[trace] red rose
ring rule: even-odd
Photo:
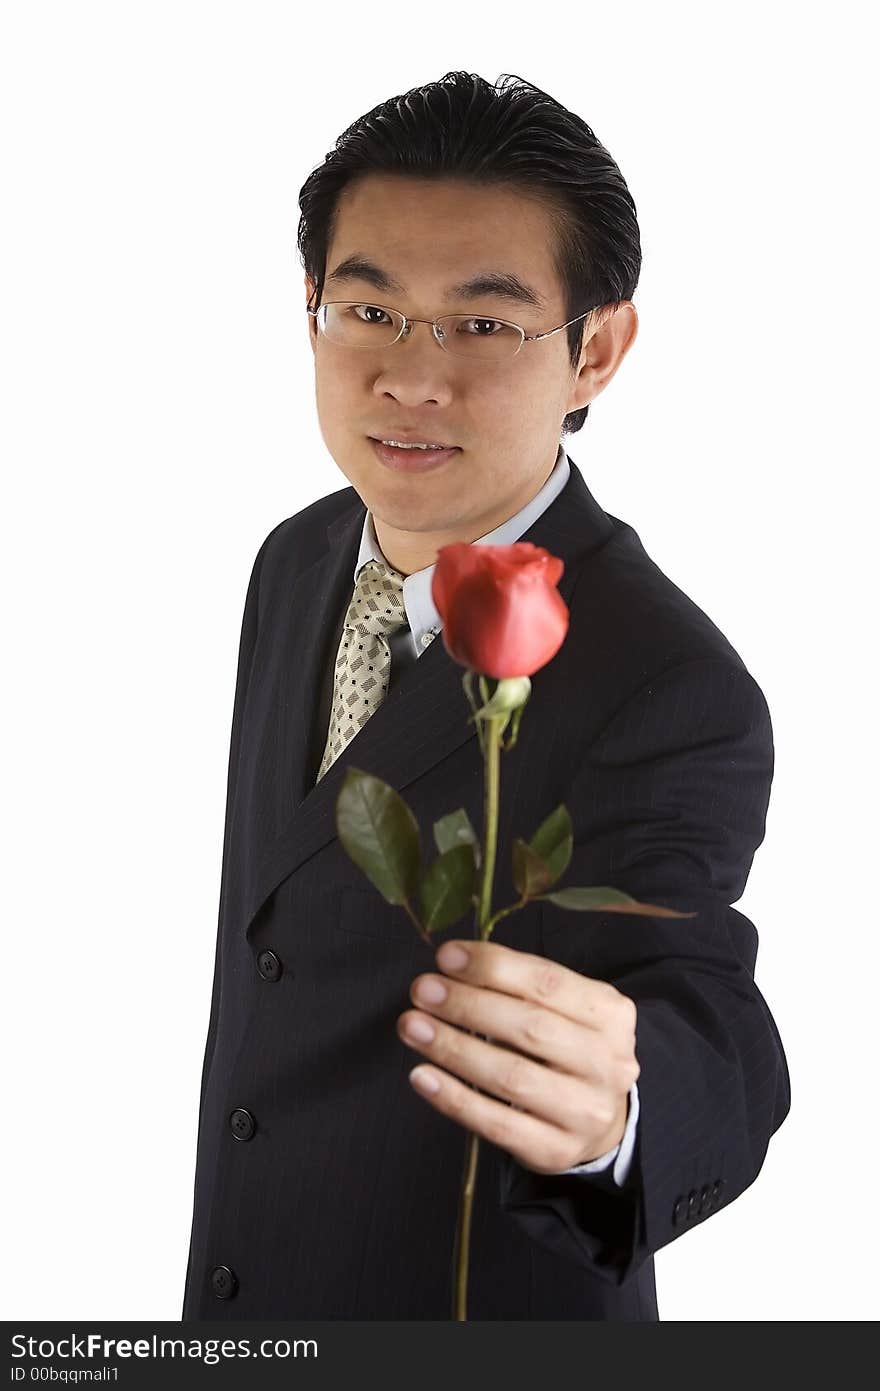
[[[507,545],[453,543],[439,548],[432,583],[432,598],[442,620],[444,645],[455,661],[479,673],[498,679],[531,675],[551,660],[563,643],[569,626],[569,610],[556,587],[564,568],[562,559],[528,541]]]

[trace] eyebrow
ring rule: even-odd
[[[490,295],[539,309],[546,308],[545,300],[531,287],[512,272],[490,270],[479,273],[468,279],[448,287],[444,295],[445,302],[449,303],[457,299],[477,299]],[[363,280],[379,290],[406,294],[405,287],[373,262],[357,252],[346,258],[327,275],[325,283],[341,284],[353,280]]]

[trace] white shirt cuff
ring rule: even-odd
[[[629,1174],[635,1142],[636,1126],[640,1107],[637,1082],[634,1082],[629,1092],[629,1111],[625,1130],[620,1143],[603,1156],[559,1172],[566,1174],[594,1174],[605,1170],[613,1163],[613,1179],[618,1186],[623,1186]]]

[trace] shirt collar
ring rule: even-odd
[[[476,539],[472,544],[503,545],[514,544],[547,508],[566,484],[570,474],[570,463],[560,443],[553,470],[537,494],[512,517],[485,535]],[[415,654],[419,656],[442,627],[442,622],[430,594],[435,563],[405,577],[403,583],[403,601]],[[367,508],[353,578],[355,582],[362,566],[369,560],[377,560],[389,565],[378,545],[371,511]]]

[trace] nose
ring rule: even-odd
[[[400,339],[404,342],[412,336],[416,325],[421,325],[425,326],[432,341],[436,343],[438,334],[442,339],[443,335],[442,326],[438,328],[436,334],[433,322],[416,319],[411,319],[407,321]]]
[[[400,341],[391,348],[375,382],[375,390],[390,395],[402,403],[414,405],[424,401],[446,404],[452,398],[448,377],[453,360],[435,339],[431,321],[408,320]],[[417,323],[425,328],[427,336],[421,352],[412,345],[403,345],[412,336]]]

